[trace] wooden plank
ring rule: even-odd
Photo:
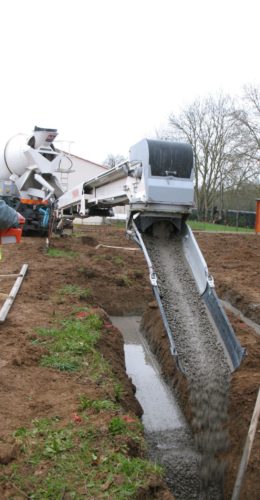
[[[15,299],[23,280],[28,268],[28,264],[24,264],[22,267],[20,272],[12,288],[8,297],[4,303],[0,311],[0,323],[4,322],[11,307]]]
[[[5,278],[15,278],[19,276],[21,274],[17,274],[18,273],[14,274],[10,274],[4,275],[0,275],[0,279]]]
[[[245,473],[249,460],[252,447],[257,427],[260,411],[260,388],[259,388],[256,402],[249,429],[240,464],[231,500],[239,500],[240,496],[241,489]]]
[[[140,251],[140,248],[138,247],[130,247],[114,246],[102,244],[98,244],[95,248],[95,250],[99,249],[101,247],[105,248],[109,248],[123,250],[136,251]]]

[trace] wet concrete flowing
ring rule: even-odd
[[[122,332],[125,343],[125,359],[127,372],[136,387],[136,396],[143,409],[143,421],[148,448],[149,459],[164,466],[166,473],[166,482],[174,494],[177,500],[183,500],[199,498],[200,492],[200,479],[199,475],[200,455],[196,450],[192,435],[178,404],[177,400],[160,375],[160,368],[146,341],[139,331],[140,318],[131,316],[132,317],[111,317],[113,324]]]
[[[145,235],[144,240],[147,249],[157,275],[160,294],[169,325],[174,335],[178,354],[189,384],[190,401],[193,417],[192,425],[197,451],[201,453],[200,468],[200,483],[199,492],[195,498],[216,500],[222,498],[222,487],[224,468],[224,463],[216,456],[227,448],[228,438],[225,429],[225,424],[227,416],[227,400],[230,376],[230,370],[220,341],[197,290],[196,284],[184,255],[181,238],[172,235],[167,224],[159,223],[154,228],[153,235]]]

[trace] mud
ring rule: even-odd
[[[199,296],[196,285],[184,256],[181,240],[169,233],[168,227],[158,224],[153,236],[146,235],[144,239],[158,279],[158,284],[161,297],[170,328],[173,332],[180,361],[188,381],[191,407],[192,411],[192,422],[197,450],[201,453],[200,472],[200,494],[198,498],[216,499],[223,497],[223,476],[225,467],[223,462],[218,459],[218,454],[224,451],[227,446],[227,434],[225,428],[227,413],[228,393],[230,377],[230,372],[222,346],[210,321],[205,307]]]

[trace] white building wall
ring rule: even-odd
[[[107,170],[107,168],[101,165],[97,164],[85,159],[78,157],[74,155],[70,154],[69,156],[73,164],[71,169],[71,173],[67,174],[57,172],[56,175],[64,190],[69,190],[73,188],[79,184],[94,177],[99,175]]]
[[[63,188],[65,191],[70,190],[82,182],[86,181],[103,173],[107,170],[107,167],[90,161],[74,155],[73,154],[69,154],[73,164],[71,170],[72,171],[68,175],[57,172],[56,175]],[[127,214],[127,207],[123,206],[113,208],[115,214]],[[96,217],[91,219],[96,220],[101,218]]]

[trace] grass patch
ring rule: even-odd
[[[109,432],[113,435],[124,434],[127,430],[127,422],[121,419],[119,416],[112,418],[109,425]]]
[[[118,256],[114,256],[113,258],[112,256],[112,260],[114,264],[119,265],[123,265],[124,263],[124,259],[122,257]]]
[[[73,258],[77,256],[78,254],[79,253],[70,250],[66,250],[55,248],[49,248],[47,252],[47,254],[49,257],[60,258],[64,257],[67,258]]]
[[[33,344],[37,345],[41,345],[48,349],[48,354],[43,355],[40,362],[41,366],[54,369],[61,371],[72,372],[86,370],[89,378],[98,383],[99,386],[104,388],[108,387],[113,389],[115,402],[119,402],[122,396],[123,389],[121,385],[115,378],[108,363],[96,347],[97,343],[100,338],[100,332],[103,322],[101,318],[96,314],[92,313],[81,319],[71,319],[63,321],[57,328],[41,328],[37,329],[38,338],[33,340]],[[87,308],[79,308],[78,311],[85,311]]]
[[[193,230],[197,230],[212,231],[216,232],[220,231],[231,232],[246,232],[250,233],[254,231],[254,230],[250,228],[238,227],[216,224],[206,222],[202,222],[193,220],[188,220],[187,223],[191,228]]]
[[[114,387],[115,398],[118,403],[120,401],[122,397],[123,389],[122,384],[119,382],[115,382]]]
[[[41,360],[41,365],[47,367],[54,368],[63,371],[76,371],[82,368],[84,364],[92,362],[92,369],[98,369],[101,364],[103,372],[102,356],[95,350],[95,346],[100,337],[100,329],[102,325],[102,321],[96,314],[91,314],[82,320],[76,319],[63,321],[60,327],[48,329],[42,328],[37,330],[39,337],[39,343],[42,343],[48,348],[49,354],[43,356]]]
[[[76,285],[72,285],[66,285],[61,289],[59,290],[59,294],[62,295],[68,295],[73,296],[79,298],[84,298],[84,299],[88,298],[92,296],[92,290],[89,288],[82,288]]]
[[[56,369],[60,371],[66,371],[70,372],[77,371],[80,369],[81,365],[76,359],[73,359],[71,355],[69,355],[58,353],[53,354],[55,355],[46,355],[42,358],[41,365],[42,366]]]
[[[101,254],[97,254],[93,255],[92,260],[99,262],[106,261],[112,261],[113,259],[112,255],[108,254],[109,253],[103,254],[99,253]]]
[[[110,419],[110,427],[114,431],[104,434],[94,415],[92,422],[81,417],[80,424],[73,422],[63,425],[58,417],[51,419],[37,419],[32,422],[31,428],[19,428],[14,434],[15,439],[20,448],[24,459],[11,467],[11,471],[3,479],[12,483],[24,496],[33,500],[55,499],[60,500],[66,496],[80,500],[84,498],[113,498],[121,500],[134,497],[140,487],[144,487],[148,484],[151,477],[161,478],[162,472],[161,468],[144,459],[127,456],[127,443],[129,439],[135,440],[143,445],[143,439],[141,426],[137,420],[131,419],[131,425],[116,416]],[[107,413],[107,418],[110,417],[110,408],[103,408]]]
[[[119,286],[125,287],[129,287],[133,284],[127,275],[117,275],[115,279],[115,283]]]
[[[85,396],[81,396],[80,399],[80,405],[79,409],[82,411],[90,408],[95,410],[96,412],[100,412],[103,410],[109,410],[113,411],[118,410],[119,406],[117,404],[110,400],[92,400],[88,398]]]

